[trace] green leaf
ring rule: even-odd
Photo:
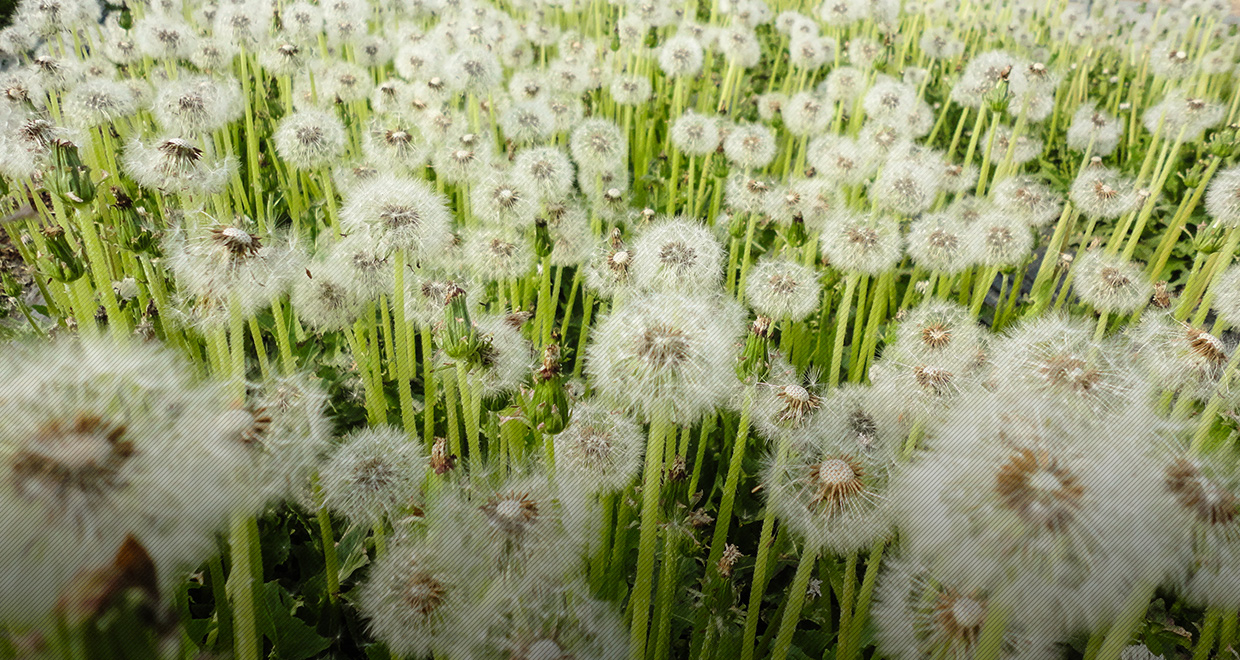
[[[257,613],[257,624],[260,630],[273,644],[273,652],[271,657],[281,660],[305,660],[327,649],[331,644],[330,640],[319,635],[313,627],[294,615],[302,603],[275,580],[264,584],[262,588],[262,599]]]
[[[369,563],[365,542],[369,528],[361,525],[352,525],[337,544],[338,555],[343,557],[338,573],[338,579],[341,584],[357,570]]]

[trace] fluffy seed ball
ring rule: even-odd
[[[627,300],[599,323],[596,342],[587,351],[587,367],[600,394],[623,408],[632,410],[640,417],[647,418],[661,409],[670,411],[674,419],[688,424],[725,400],[735,379],[733,367],[736,342],[744,329],[741,310],[734,304],[706,297],[671,294],[651,294]]]

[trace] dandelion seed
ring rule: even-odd
[[[659,220],[643,232],[634,244],[632,265],[635,284],[642,289],[664,292],[704,293],[718,288],[723,267],[723,250],[710,231],[697,223],[681,217]]]
[[[360,611],[369,621],[370,631],[394,652],[404,656],[416,657],[456,649],[461,641],[457,635],[480,622],[473,605],[485,590],[486,565],[481,556],[470,547],[468,538],[458,533],[406,541],[392,546],[386,554],[376,561],[369,579],[360,589],[358,605]]]
[[[1123,123],[1097,107],[1095,102],[1089,101],[1082,104],[1074,114],[1066,136],[1068,147],[1080,152],[1089,151],[1100,156],[1108,156],[1113,152],[1123,134]]]
[[[413,504],[420,491],[426,468],[426,459],[419,444],[409,442],[405,433],[390,427],[368,427],[349,434],[342,444],[319,470],[324,506],[358,524],[377,525]]]
[[[781,519],[813,546],[845,554],[866,547],[891,530],[888,499],[885,493],[891,457],[880,448],[870,447],[863,452],[854,438],[815,435],[801,442],[793,444],[785,460],[769,459],[762,478],[769,504]]]
[[[660,406],[669,406],[676,420],[686,423],[713,409],[729,395],[729,383],[733,382],[733,344],[743,332],[742,311],[737,307],[714,299],[673,294],[653,294],[627,300],[601,321],[597,333],[598,341],[588,349],[586,365],[600,393],[620,407],[634,411],[639,417],[647,417]]]
[[[2,611],[6,620],[33,624],[51,612],[56,598],[80,572],[110,563],[121,543],[129,536],[141,543],[159,567],[159,588],[168,589],[214,550],[214,536],[236,507],[249,507],[252,495],[237,476],[247,457],[214,420],[227,407],[224,393],[215,385],[198,382],[187,362],[152,343],[73,340],[11,345],[6,367],[8,379],[0,400],[7,422],[0,434],[0,451],[7,474],[1,481],[5,523],[3,588],[18,600],[6,600]]]
[[[917,562],[906,557],[899,557],[887,564],[880,578],[875,597],[873,616],[877,625],[879,646],[895,657],[909,660],[936,656],[951,660],[965,660],[973,656],[989,610],[989,600],[984,591],[958,589],[946,584]],[[1017,610],[1008,622],[1001,644],[999,657],[1047,660],[1056,656],[1053,639],[1032,634],[1028,631],[1021,612]]]
[[[1140,200],[1131,180],[1122,176],[1116,171],[1098,164],[1093,164],[1083,168],[1071,187],[1070,198],[1085,216],[1106,219],[1113,219],[1135,211]]]
[[[300,110],[282,119],[273,137],[279,155],[293,167],[300,170],[312,170],[328,164],[343,152],[346,137],[343,125],[337,117],[330,113],[318,110]]]
[[[1067,633],[1109,622],[1127,593],[1145,580],[1160,581],[1183,540],[1174,528],[1167,528],[1170,497],[1163,486],[1163,477],[1148,454],[1154,422],[1122,445],[1098,443],[1095,436],[1106,428],[1106,420],[1067,416],[1050,406],[1027,402],[1006,404],[981,396],[958,409],[936,434],[934,448],[893,480],[891,498],[898,503],[898,515],[906,551],[960,590],[985,590],[996,603],[1048,604],[1048,608],[1023,607],[1030,628]],[[1150,423],[1151,414],[1130,412],[1130,416]]]
[[[890,268],[900,258],[903,246],[898,226],[894,220],[883,216],[869,218],[842,212],[823,234],[821,246],[823,252],[838,269],[876,275]]]
[[[235,81],[223,82],[202,78],[188,78],[169,83],[160,89],[152,104],[152,111],[158,123],[166,130],[175,135],[194,136],[213,132],[240,116],[242,107],[240,88]]]
[[[583,488],[592,493],[610,493],[620,491],[635,479],[640,471],[645,439],[639,427],[626,416],[591,403],[584,403],[574,407],[570,424],[555,437],[557,478],[567,478],[578,488]]]
[[[1205,209],[1212,219],[1221,226],[1229,228],[1240,226],[1240,167],[1233,167],[1216,174],[1208,187],[1205,198]]]
[[[766,127],[759,124],[744,124],[738,126],[724,139],[723,146],[726,157],[738,167],[748,170],[764,168],[775,156],[775,140],[773,134]]]
[[[1075,289],[1083,301],[1100,311],[1130,314],[1145,305],[1152,292],[1152,288],[1137,265],[1117,256],[1109,256],[1098,250],[1093,250],[1080,257],[1077,267],[1078,274],[1074,282]]]
[[[776,257],[764,257],[751,269],[745,298],[759,315],[781,320],[801,321],[814,312],[818,305],[820,290],[817,271],[792,260]]]
[[[209,195],[218,193],[226,186],[238,167],[236,157],[210,158],[199,146],[197,141],[174,137],[170,137],[150,144],[134,141],[127,147],[121,162],[126,171],[138,184],[155,190],[193,195]]]

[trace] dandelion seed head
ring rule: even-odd
[[[425,475],[426,463],[420,444],[408,442],[403,432],[391,427],[367,427],[350,434],[319,470],[324,506],[355,523],[373,525],[382,523],[413,503],[419,492],[422,479]]]
[[[665,292],[709,292],[719,286],[723,263],[723,249],[710,231],[699,224],[686,218],[676,217],[661,220],[646,229],[634,243],[632,266],[635,284],[642,289]]]
[[[217,384],[197,380],[189,364],[154,343],[71,339],[11,345],[5,373],[14,377],[0,395],[8,422],[0,434],[0,462],[7,473],[0,488],[5,505],[4,572],[0,579],[7,594],[20,595],[22,604],[2,607],[7,620],[33,623],[46,615],[80,572],[111,564],[120,544],[132,536],[160,567],[159,588],[171,588],[183,571],[203,560],[212,550],[214,536],[235,507],[250,507],[252,495],[236,476],[247,456],[213,420],[227,408],[225,393]]]
[[[321,110],[305,109],[282,118],[273,136],[278,154],[293,167],[300,170],[312,170],[328,164],[342,153],[346,139],[345,130],[340,120],[333,114]]]
[[[1153,292],[1152,286],[1147,282],[1139,266],[1117,255],[1105,255],[1102,250],[1092,250],[1078,257],[1077,268],[1078,273],[1074,283],[1075,290],[1082,300],[1099,311],[1129,314],[1144,306]]]
[[[605,399],[644,418],[663,406],[671,410],[674,419],[686,423],[721,404],[730,393],[728,384],[733,381],[733,345],[743,330],[743,312],[736,306],[716,299],[667,293],[658,293],[627,299],[601,322],[597,332],[598,341],[588,349],[586,365]]]

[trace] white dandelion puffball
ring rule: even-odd
[[[655,293],[626,300],[601,321],[596,334],[597,340],[587,351],[587,366],[600,395],[646,419],[661,409],[670,410],[673,419],[687,424],[724,402],[735,379],[733,366],[736,350],[735,345],[744,330],[743,311],[733,303],[706,297]]]

